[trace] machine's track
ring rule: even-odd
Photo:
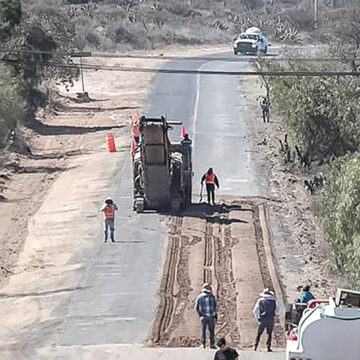
[[[259,292],[265,287],[273,288],[263,240],[263,235],[259,217],[259,204],[262,200],[245,198],[240,201],[232,201],[212,209],[204,205],[195,205],[182,216],[170,216],[166,223],[168,233],[160,284],[158,291],[158,301],[154,319],[149,336],[150,345],[173,346],[199,346],[199,320],[194,310],[195,300],[204,282],[211,283],[218,301],[219,315],[217,326],[217,336],[226,336],[232,343],[242,347],[248,347],[252,345],[256,329],[256,323],[252,318],[251,310],[259,296]],[[283,346],[283,329],[278,323],[275,332],[275,346]]]

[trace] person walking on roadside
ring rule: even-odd
[[[231,347],[227,346],[225,338],[220,338],[217,342],[217,347],[218,345],[219,349],[215,354],[214,360],[235,360],[239,359],[239,355],[236,350],[232,349]]]
[[[260,102],[260,106],[262,111],[262,116],[264,124],[265,123],[269,123],[270,121],[270,109],[271,105],[268,98],[263,96]]]
[[[275,315],[278,315],[282,310],[282,304],[276,300],[274,296],[274,292],[269,289],[264,289],[262,293],[260,294],[260,298],[257,302],[253,310],[253,314],[255,318],[259,323],[254,348],[255,352],[257,349],[259,344],[260,338],[266,328],[267,334],[267,339],[266,343],[268,352],[272,352],[271,346],[273,327],[274,329],[274,321]]]
[[[200,318],[201,324],[201,343],[203,348],[207,347],[206,346],[206,335],[207,329],[209,329],[210,337],[210,348],[215,349],[215,323],[217,319],[217,303],[215,297],[212,293],[212,288],[210,284],[206,283],[203,286],[201,293],[196,300],[195,309]]]
[[[108,229],[110,229],[110,237],[112,242],[115,242],[114,237],[114,229],[115,231],[114,225],[115,213],[118,209],[117,205],[116,205],[110,197],[108,197],[105,201],[100,210],[104,215],[104,242],[107,242],[108,236]]]
[[[201,187],[205,181],[207,193],[208,204],[211,204],[211,200],[212,200],[212,204],[215,205],[215,184],[218,189],[219,187],[219,181],[212,168],[209,168],[208,170],[203,176],[201,180]]]

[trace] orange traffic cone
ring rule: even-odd
[[[181,138],[184,138],[185,134],[186,133],[184,124],[182,124],[181,131]]]
[[[113,134],[109,132],[109,134],[108,132],[106,136],[107,138],[107,144],[109,152],[116,152],[116,150],[114,138]]]

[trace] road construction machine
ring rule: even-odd
[[[167,121],[165,117],[155,118],[148,118],[144,116],[139,118],[139,130],[140,132],[139,143],[135,145],[132,152],[133,168],[134,204],[134,210],[140,213],[146,210],[150,210],[179,212],[191,203],[192,183],[192,176],[191,145],[173,142],[169,141],[168,131],[175,126],[180,126],[183,124],[178,121]]]
[[[347,359],[351,360],[360,359],[360,338],[359,334],[360,328],[360,292],[342,289],[338,289],[335,298],[331,297],[327,301],[321,300],[313,300],[303,312],[299,324],[290,338],[287,342],[286,353],[286,360],[336,360]]]

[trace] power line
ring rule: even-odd
[[[169,74],[208,75],[236,76],[245,75],[280,77],[289,76],[312,77],[318,77],[355,76],[359,76],[360,72],[356,71],[222,71],[200,70],[176,69],[152,68],[117,66],[110,66],[91,64],[83,64],[82,69],[86,70],[92,70],[128,72],[155,73]],[[21,61],[6,60],[2,59],[1,61],[14,64],[30,64],[34,65],[41,64],[42,66],[72,69],[81,69],[81,65],[77,64],[66,64],[58,62]]]
[[[84,52],[74,52],[70,53],[60,52],[51,52],[31,50],[19,50],[0,48],[0,53],[11,54],[15,55],[18,54],[41,55],[62,56],[68,56],[74,58],[86,57],[105,58],[135,59],[148,60],[156,59],[161,60],[195,61],[217,61],[240,62],[253,62],[259,59],[256,57],[222,57],[196,56],[192,57],[164,55],[145,55],[123,54],[114,53]],[[341,62],[360,61],[360,58],[304,58],[284,57],[280,57],[276,54],[272,55],[271,54],[261,59],[267,61],[281,62],[285,61],[316,62]]]

